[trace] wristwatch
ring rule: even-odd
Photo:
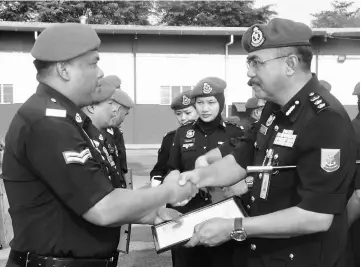
[[[254,177],[253,176],[249,176],[245,178],[245,182],[248,188],[248,190],[252,189],[254,180]]]
[[[234,222],[234,229],[231,233],[230,235],[231,239],[232,239],[236,241],[242,241],[246,240],[247,236],[247,234],[244,228],[243,227],[243,218],[236,218]]]

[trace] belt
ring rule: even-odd
[[[20,266],[27,267],[89,267],[116,267],[118,260],[118,253],[114,253],[114,256],[108,259],[75,258],[61,258],[41,256],[39,255],[11,250],[9,256],[10,259],[16,264]]]

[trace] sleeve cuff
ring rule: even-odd
[[[306,210],[319,213],[332,214],[338,214],[342,213],[345,209],[347,202],[347,198],[346,194],[334,194],[310,193],[304,197],[298,207]]]

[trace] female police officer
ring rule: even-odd
[[[158,152],[158,159],[152,171],[150,172],[151,184],[152,187],[158,186],[163,180],[164,176],[168,173],[169,170],[167,164],[176,130],[172,130],[166,134],[163,138],[161,146]],[[171,104],[171,109],[173,110],[177,120],[180,125],[183,125],[198,118],[198,115],[194,106],[195,101],[191,97],[191,91],[185,91],[180,94],[174,98]]]
[[[212,149],[222,144],[229,139],[243,136],[243,132],[239,126],[223,121],[221,114],[225,103],[224,90],[226,87],[226,82],[218,78],[212,77],[208,77],[198,82],[192,92],[192,97],[195,98],[195,105],[199,116],[198,120],[180,127],[176,132],[168,163],[171,169],[176,169],[182,172],[193,169],[197,158]],[[228,243],[216,248],[208,248],[200,247],[188,249],[180,247],[173,250],[175,261],[175,266],[198,266],[231,266],[231,261],[232,243]],[[177,210],[184,213],[206,205],[211,203],[211,195],[206,191],[201,191],[196,197],[183,207],[178,207]]]

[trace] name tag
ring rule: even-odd
[[[194,143],[191,143],[187,144],[183,144],[182,147],[187,149],[194,146]]]
[[[276,138],[274,140],[273,144],[286,147],[293,147],[294,143],[296,139],[297,135],[289,134],[290,133],[286,133],[282,132],[284,133],[277,133]]]
[[[46,114],[45,114],[46,116],[57,117],[64,117],[65,119],[66,115],[66,110],[55,109],[51,109],[47,108],[46,110]]]
[[[218,145],[221,145],[225,142],[220,141],[219,140]]]

